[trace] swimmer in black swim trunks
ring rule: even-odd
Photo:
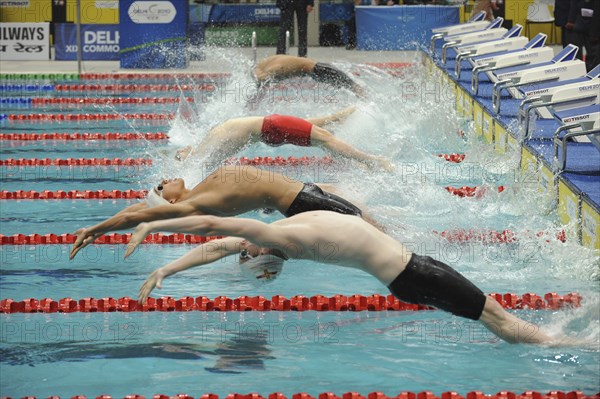
[[[71,259],[83,248],[91,243],[99,236],[108,232],[131,228],[142,222],[194,215],[208,215],[231,216],[262,208],[273,208],[285,215],[291,215],[309,210],[325,209],[365,217],[372,223],[376,223],[362,214],[359,208],[340,197],[324,191],[315,184],[305,184],[273,171],[247,166],[232,165],[219,168],[192,189],[187,189],[182,179],[165,180],[149,190],[145,201],[131,206],[119,212],[110,218],[94,226],[80,229],[76,233],[78,237],[71,250]],[[333,185],[320,185],[328,191],[334,190]]]
[[[268,224],[252,219],[199,216],[145,223],[138,226],[133,234],[125,256],[129,256],[148,234],[154,231],[169,231],[183,233],[224,235],[229,237],[206,244],[206,248],[198,247],[179,259],[154,271],[140,288],[139,300],[144,301],[156,286],[160,287],[164,278],[175,273],[197,266],[209,264],[228,255],[238,254],[242,268],[249,264],[256,279],[273,279],[281,273],[284,261],[291,258],[311,260],[331,264],[356,268],[369,273],[390,289],[395,296],[404,301],[434,306],[459,316],[479,321],[492,332],[509,343],[529,343],[547,345],[582,344],[566,338],[554,338],[541,331],[537,326],[520,319],[508,312],[494,299],[486,295],[468,280],[450,267],[429,257],[413,254],[404,245],[370,225],[360,218],[327,211],[306,212]],[[210,251],[210,247],[219,249]]]
[[[284,55],[276,55],[265,58],[254,67],[253,76],[260,88],[266,83],[271,82],[276,82],[285,79],[298,76],[309,76],[318,82],[330,84],[335,87],[345,88],[350,90],[360,97],[365,97],[365,90],[348,76],[347,74],[327,63],[317,62],[309,58]]]

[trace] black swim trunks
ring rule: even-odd
[[[395,297],[405,302],[416,304],[429,305],[462,317],[478,320],[482,313],[486,299],[482,291],[451,267],[430,257],[413,254],[405,269],[388,287]]]
[[[333,86],[340,87],[344,87],[351,90],[355,87],[355,82],[346,74],[338,69],[327,63],[323,63],[317,62],[314,67],[311,75],[313,79],[320,82],[329,84]]]
[[[343,214],[362,216],[361,210],[350,202],[338,196],[324,191],[316,185],[312,183],[305,183],[303,188],[294,200],[284,215],[288,217],[304,212],[321,210],[326,211],[331,211]]]

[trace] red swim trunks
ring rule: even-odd
[[[285,115],[273,114],[268,116],[264,117],[261,133],[263,142],[272,146],[277,146],[285,144],[292,144],[300,146],[311,146],[310,135],[312,124],[304,119]]]

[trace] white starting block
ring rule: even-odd
[[[455,50],[457,54],[457,62],[460,61],[458,57],[462,54],[462,56],[483,54],[502,51],[506,48],[512,50],[520,48],[526,44],[528,40],[527,38],[523,37],[515,43],[512,43],[519,38],[523,29],[521,25],[517,24],[506,32],[501,38],[493,40],[487,40],[482,42],[464,45],[465,46],[457,46]],[[442,54],[442,62],[445,66],[447,57],[447,52]]]
[[[514,67],[506,68],[496,71],[495,76],[497,79],[493,86],[492,95],[492,105],[495,112],[499,114],[500,110],[501,94],[502,90],[508,90],[513,98],[523,98],[516,88],[526,85],[555,81],[562,81],[582,77],[586,74],[585,62],[575,59],[578,47],[573,45],[569,45],[549,62],[521,67]]]
[[[523,129],[525,138],[529,138],[529,130],[530,118],[534,109],[539,117],[545,119],[556,118],[554,113],[574,108],[579,108],[595,104],[600,104],[600,67],[599,65],[582,78],[578,78],[566,81],[543,84],[533,89],[525,90],[520,90],[526,98],[520,105],[519,110],[519,123]]]
[[[525,48],[511,52],[495,55],[491,54],[473,58],[471,61],[473,68],[471,78],[471,87],[474,95],[477,95],[479,86],[480,74],[485,72],[490,81],[495,83],[497,79],[494,72],[499,72],[510,67],[522,67],[550,62],[554,56],[554,50],[550,47],[544,47],[545,41],[547,36],[544,34],[539,34],[527,44]]]
[[[589,106],[580,108],[576,108],[561,112],[557,112],[555,116],[563,125],[556,130],[553,137],[554,151],[554,165],[556,170],[560,173],[565,169],[567,157],[567,142],[571,139],[577,140],[582,137],[588,140],[600,151],[600,104],[596,104]],[[564,131],[569,131],[561,139],[560,134]],[[558,154],[560,149],[562,149],[562,156],[559,160]]]
[[[444,27],[432,29],[432,36],[430,40],[430,51],[433,53],[435,49],[435,41],[448,36],[467,33],[482,30],[490,23],[485,20],[486,15],[486,11],[480,11],[479,13],[474,15],[466,23]]]
[[[444,37],[445,42],[442,47],[442,59],[446,60],[446,55],[449,48],[454,48],[465,45],[501,39],[506,33],[507,29],[501,27],[504,20],[499,16],[482,30],[463,34],[453,35]]]
[[[526,51],[531,49],[542,48],[545,46],[547,35],[540,33],[530,40],[523,36],[509,38],[473,46],[477,46],[474,53],[466,52],[458,54],[456,60],[455,73],[458,78],[461,72],[461,62],[466,59],[471,64],[471,68],[485,64],[485,66],[491,68],[495,67],[496,59],[505,55],[509,55],[518,52]]]

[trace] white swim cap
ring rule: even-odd
[[[242,272],[248,279],[255,283],[259,284],[272,282],[274,280],[281,274],[283,266],[284,259],[271,254],[264,254],[249,259],[245,262],[240,264]]]
[[[166,205],[170,204],[169,202],[160,195],[158,193],[155,188],[151,188],[148,192],[145,201],[148,208],[152,208],[161,205]]]

